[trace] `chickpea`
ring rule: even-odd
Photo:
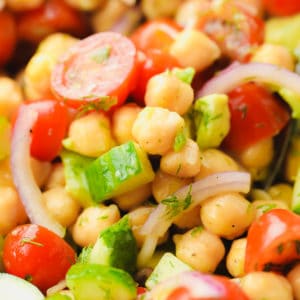
[[[171,17],[175,15],[176,11],[179,6],[183,1],[181,0],[166,1],[156,0],[142,0],[141,6],[142,10],[145,15],[147,19],[151,19],[167,17]]]
[[[278,208],[285,209],[289,209],[286,203],[282,201],[278,200],[256,200],[252,202],[253,207],[254,206],[256,213],[255,219],[256,217],[256,219],[266,212],[267,212],[272,209]]]
[[[291,207],[292,197],[293,193],[293,189],[291,185],[289,184],[282,183],[278,183],[278,184],[273,185],[268,189],[268,193],[269,193],[272,199],[282,201],[286,203],[288,207]]]
[[[246,275],[240,279],[240,285],[242,289],[249,298],[251,300],[260,300],[264,299],[277,300],[293,300],[292,288],[290,284],[287,279],[280,275],[272,272],[253,272]]]
[[[45,1],[46,0],[26,0],[28,1],[20,0],[5,0],[7,7],[13,11],[22,11],[35,9],[41,6]]]
[[[15,227],[18,225],[23,224],[27,221],[27,216],[23,206],[20,200],[17,192],[14,187],[10,186],[0,186],[0,193],[1,197],[0,198],[0,235],[5,235]]]
[[[101,205],[89,207],[83,210],[77,219],[74,225],[71,230],[73,239],[79,246],[84,247],[91,245],[95,243],[100,232],[106,228],[117,222],[120,218],[120,213],[118,207],[113,204],[108,206]]]
[[[251,59],[253,62],[257,62],[270,63],[287,69],[293,71],[295,66],[294,65],[294,60],[292,55],[289,50],[285,47],[281,45],[269,44],[265,43],[258,48],[254,54]]]
[[[144,150],[150,154],[157,154],[161,155],[165,154],[172,149],[175,139],[176,135],[183,130],[185,122],[183,118],[175,112],[172,112],[164,108],[156,107],[145,107],[138,115],[133,125],[132,130],[132,135],[141,146]]]
[[[10,162],[9,158],[5,158],[7,159],[0,160],[0,187],[3,186],[9,186],[13,187],[14,185],[12,175],[10,169]]]
[[[202,205],[200,213],[201,219],[205,228],[215,234],[230,240],[234,239],[242,235],[247,229],[253,220],[254,220],[255,212],[253,205],[241,195],[238,193],[233,192],[214,196],[206,200]]]
[[[104,4],[105,0],[65,0],[67,4],[76,9],[83,11],[91,11],[96,9],[100,7]]]
[[[263,189],[256,188],[252,188],[250,192],[250,198],[253,200],[272,200],[272,199],[268,192]]]
[[[121,144],[134,139],[132,135],[132,130],[133,124],[136,119],[138,114],[142,109],[137,105],[133,103],[128,103],[118,108],[113,112],[112,121],[112,131],[115,138],[118,143]]]
[[[292,287],[293,291],[294,299],[296,300],[300,300],[300,264],[298,263],[291,269],[287,275],[287,278]]]
[[[198,30],[194,29],[186,29],[179,33],[170,47],[170,54],[174,56],[183,67],[192,67],[198,72],[203,70],[212,64],[216,60],[221,56],[221,52],[217,44],[208,37],[203,33]],[[196,49],[201,49],[198,51],[193,51]]]
[[[228,171],[238,171],[240,168],[237,162],[236,162],[228,155],[221,151],[217,149],[207,149],[201,153],[201,165],[200,172],[195,176],[195,180],[198,180],[203,178],[214,173]]]
[[[192,183],[192,179],[190,178],[182,178],[168,174],[162,171],[163,170],[158,170],[155,175],[155,177],[152,183],[152,193],[154,197],[157,202],[161,202],[164,199],[178,190],[182,187]]]
[[[178,228],[183,229],[190,229],[201,225],[200,210],[200,205],[198,205],[193,208],[183,212],[183,213],[176,217],[173,222]]]
[[[187,139],[187,141],[183,148],[179,151],[171,151],[166,154],[161,158],[160,165],[160,169],[166,173],[170,174],[174,176],[182,177],[186,178],[188,177],[192,177],[199,173],[201,167],[200,150],[197,143],[191,139]]]
[[[94,157],[97,157],[111,149],[115,144],[115,142],[111,134],[110,121],[107,116],[100,112],[93,112],[82,117],[74,120],[69,127],[68,138],[65,142],[66,142],[65,146],[83,155]]]
[[[188,84],[184,82],[175,75],[169,72],[164,72],[150,78],[147,84],[145,96],[145,104],[148,106],[156,106],[165,108],[171,111],[177,112],[180,116],[181,115],[185,114],[189,109],[194,99],[194,93],[192,87]]]
[[[184,262],[189,265],[196,270],[202,272],[209,273],[213,273],[224,256],[225,254],[225,248],[220,238],[212,233],[206,230],[202,227],[196,227],[181,235],[177,234],[172,237],[175,243],[176,251],[176,256]]]
[[[18,107],[23,101],[23,96],[21,86],[14,80],[10,78],[5,76],[1,76],[0,79],[0,115],[7,117],[9,120],[16,111]]]
[[[65,182],[64,167],[62,163],[56,163],[52,165],[51,173],[50,174],[45,185],[45,188],[46,190],[58,187],[62,187],[65,186]]]
[[[237,239],[232,242],[231,246],[226,258],[226,266],[229,273],[234,277],[239,277],[243,276],[245,272],[244,271],[245,258],[247,239],[245,238],[239,238],[241,239]]]
[[[47,209],[52,217],[63,226],[67,227],[73,224],[78,216],[80,211],[80,206],[78,202],[69,195],[63,187],[57,187],[48,190],[42,194],[43,201]]]
[[[51,170],[51,163],[46,161],[40,161],[36,159],[32,158],[31,158],[30,162],[34,178],[35,178],[36,182],[39,187],[43,187],[45,184],[50,174]]]
[[[151,195],[151,183],[148,183],[128,192],[120,195],[114,198],[113,200],[122,210],[127,211],[131,210],[146,201]]]
[[[141,206],[133,210],[128,213],[129,221],[130,222],[134,237],[135,237],[137,244],[139,248],[143,245],[145,238],[145,237],[140,231],[142,227],[148,218],[150,214],[154,209],[154,207],[146,206]],[[160,244],[166,241],[168,237],[168,233],[165,234],[165,235],[160,238],[159,237],[158,244]]]

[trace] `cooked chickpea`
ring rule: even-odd
[[[226,267],[229,273],[234,277],[240,277],[244,275],[245,254],[246,252],[247,239],[245,238],[239,238],[241,239],[237,239],[232,242],[231,246],[226,258]]]
[[[249,195],[250,197],[253,201],[258,200],[272,200],[271,196],[269,194],[266,190],[257,188],[252,188]]]
[[[171,151],[166,154],[162,156],[160,163],[160,169],[164,172],[175,176],[187,178],[188,177],[192,177],[199,173],[201,167],[200,150],[197,143],[191,139],[187,139],[186,143],[181,150],[177,151]]]
[[[69,195],[63,187],[57,187],[48,190],[42,194],[43,201],[50,215],[58,222],[63,226],[67,227],[73,224],[78,216],[80,211],[80,206],[78,202]]]
[[[200,172],[195,176],[195,180],[198,180],[203,178],[214,173],[228,171],[238,171],[240,168],[237,162],[233,160],[230,156],[223,152],[217,149],[208,149],[201,152],[201,165]]]
[[[210,273],[214,272],[220,262],[223,258],[225,254],[225,248],[223,244],[221,239],[217,236],[201,227],[196,227],[181,235],[177,234],[172,237],[175,243],[176,251],[176,256],[184,262],[189,265],[196,270],[201,272]]]
[[[83,210],[77,219],[74,225],[71,230],[73,239],[79,246],[84,247],[91,245],[95,243],[100,232],[106,228],[117,222],[120,218],[120,213],[118,207],[113,204],[108,206],[102,205],[95,206],[89,207]]]
[[[106,1],[104,0],[65,0],[67,4],[68,4],[76,9],[83,11],[91,11],[96,9],[100,7]]]
[[[238,193],[233,192],[231,193],[226,193],[212,197],[203,202],[202,207],[200,213],[202,222],[204,227],[208,230],[217,235],[230,240],[238,237],[242,235],[247,229],[253,220],[254,220],[255,212],[253,205],[241,195]]]
[[[26,0],[28,1],[20,0],[5,0],[6,4],[6,6],[10,9],[14,11],[18,11],[31,10],[39,7],[46,1],[44,0]]]
[[[27,216],[23,206],[20,200],[17,192],[14,187],[10,186],[0,186],[0,235],[5,235],[19,224],[24,224],[27,220]]]
[[[285,209],[289,209],[286,203],[282,201],[278,200],[274,200],[270,199],[272,200],[256,200],[252,202],[253,207],[254,206],[256,213],[255,219],[256,217],[256,219],[266,212],[267,212],[272,209],[278,208]]]
[[[151,19],[167,17],[171,17],[175,15],[176,11],[180,4],[181,4],[182,0],[165,1],[157,0],[142,0],[141,6],[143,12],[147,18],[147,19]]]
[[[134,139],[132,135],[132,130],[133,124],[136,119],[138,114],[141,110],[141,107],[133,103],[128,103],[118,108],[113,112],[112,121],[112,131],[115,138],[118,143],[121,144]]]
[[[260,62],[273,64],[287,69],[293,71],[294,69],[294,60],[292,55],[289,50],[285,47],[280,45],[270,44],[265,43],[258,48],[254,54],[251,59],[254,62]]]
[[[152,183],[152,193],[154,197],[157,202],[161,202],[164,199],[178,190],[182,187],[192,183],[192,179],[190,178],[182,178],[168,174],[162,171],[163,170],[158,170],[155,175],[155,177]]]
[[[197,71],[201,71],[209,66],[216,60],[221,56],[221,52],[217,44],[208,37],[203,33],[198,30],[194,29],[186,29],[179,33],[170,47],[170,53],[177,59],[181,66],[186,67],[193,67]],[[199,51],[194,51],[195,49],[199,49]]]
[[[188,210],[189,211],[185,211],[174,219],[173,224],[177,226],[178,228],[183,229],[190,229],[201,225],[200,210],[200,205],[198,205],[193,208]]]
[[[240,285],[242,289],[249,298],[251,300],[260,300],[264,299],[277,300],[293,300],[292,288],[290,284],[286,278],[278,274],[271,272],[253,272],[246,275],[240,279]]]
[[[156,107],[145,107],[138,115],[133,125],[132,130],[132,135],[141,146],[144,150],[150,154],[157,154],[162,155],[170,151],[173,147],[176,135],[183,130],[185,122],[183,118],[175,112],[172,112],[164,108]]]
[[[34,177],[36,182],[39,187],[43,187],[45,184],[51,172],[51,163],[46,161],[40,161],[36,159],[33,158],[32,157],[30,161],[33,174]]]
[[[14,185],[12,176],[10,168],[10,162],[9,158],[5,158],[7,159],[0,160],[0,186],[9,186],[13,187]]]
[[[70,125],[68,133],[68,137],[66,141],[67,147],[83,155],[93,157],[97,157],[111,149],[115,144],[114,140],[111,133],[111,127],[109,118],[100,112],[94,112],[86,115],[80,118],[74,120]]]
[[[145,105],[150,106],[162,107],[172,111],[176,112],[180,115],[185,114],[189,109],[194,99],[194,93],[192,87],[188,84],[184,82],[175,75],[169,72],[164,72],[150,78],[147,84],[145,95]]]
[[[56,163],[52,165],[51,173],[50,174],[45,185],[45,189],[47,190],[53,188],[59,187],[63,187],[65,184],[65,178],[64,171],[64,167],[62,163]]]
[[[277,200],[285,202],[288,207],[291,207],[292,197],[293,193],[293,189],[291,185],[290,184],[282,183],[278,183],[273,185],[268,189],[269,196],[270,195],[273,200]]]
[[[128,215],[132,230],[138,246],[139,248],[143,245],[145,238],[145,236],[140,232],[141,228],[144,224],[148,218],[150,214],[154,209],[154,207],[148,206],[139,206],[139,207],[129,212]],[[165,234],[165,235],[160,238],[159,237],[158,243],[160,244],[166,241],[168,237],[168,233]]]
[[[14,80],[10,78],[5,76],[1,76],[0,79],[0,115],[7,117],[9,120],[16,111],[18,107],[23,101],[23,96],[21,86]]]
[[[287,278],[292,287],[294,298],[294,300],[300,300],[300,264],[298,263],[291,269],[287,275]]]
[[[113,199],[113,200],[122,210],[127,211],[131,210],[146,201],[151,195],[151,183],[147,183],[129,192],[120,195],[114,198]]]

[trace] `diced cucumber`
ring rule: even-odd
[[[113,267],[95,264],[85,264],[75,263],[68,271],[66,277],[67,286],[74,295],[76,300],[127,300],[135,300],[137,295],[136,288],[136,283],[128,273],[122,270]]]
[[[145,284],[148,289],[151,289],[156,285],[162,281],[172,276],[182,272],[192,270],[192,268],[177,258],[176,256],[169,252],[166,252],[162,257],[147,280]]]
[[[154,173],[151,164],[145,151],[137,144],[135,142],[129,141],[129,142],[113,148],[98,158],[86,168],[86,174],[90,192],[94,201],[100,202],[134,189],[153,180],[154,178]]]
[[[75,199],[84,207],[90,206],[94,204],[90,194],[87,181],[84,170],[93,160],[92,158],[86,157],[71,151],[65,150],[61,151],[61,156],[64,167],[64,171],[66,183],[66,189],[69,194]]]
[[[11,126],[9,122],[5,117],[1,116],[0,117],[0,160],[4,159],[5,158],[9,155],[10,149],[10,136]]]
[[[44,296],[37,287],[25,280],[16,276],[5,273],[0,273],[0,298],[2,299],[13,300],[43,300]]]
[[[89,259],[89,263],[100,264],[107,265],[122,269],[130,273],[134,272],[136,268],[137,254],[138,251],[136,241],[131,228],[129,222],[128,216],[124,216],[120,221],[114,224],[101,232],[93,248],[90,253]]]
[[[66,295],[60,293],[56,293],[56,294],[46,297],[45,300],[72,300],[70,296]]]

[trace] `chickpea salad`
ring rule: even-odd
[[[15,300],[250,300],[300,300],[300,53],[300,2],[295,0],[176,0],[172,1],[88,0],[5,0],[0,3],[0,298]]]

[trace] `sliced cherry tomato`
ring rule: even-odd
[[[147,292],[147,289],[145,287],[139,286],[137,288],[137,295],[139,295],[143,294]]]
[[[248,233],[247,242],[245,264],[245,272],[260,271],[283,271],[285,266],[295,261],[299,261],[300,257],[300,216],[288,210],[280,209],[272,209],[264,214],[250,226]]]
[[[117,97],[117,105],[121,105],[126,99],[128,95],[134,88],[136,81],[137,59],[137,52],[133,43],[127,38],[119,33],[107,32],[102,32],[90,36],[80,41],[65,54],[53,70],[51,80],[51,84],[54,91],[58,96],[71,105],[77,107],[90,102],[100,101],[106,96]]]
[[[250,14],[232,2],[223,1],[221,7],[220,5],[216,6],[212,5],[210,10],[204,12],[195,26],[205,33],[218,44],[223,54],[233,60],[248,61],[255,47],[263,42],[264,38],[264,22],[258,17]]]
[[[76,254],[72,247],[64,240],[52,232],[45,228],[38,225],[30,224],[24,224],[26,225],[21,225],[12,230],[5,238],[3,250],[3,261],[6,272],[17,276],[27,280],[34,284],[44,292],[49,288],[56,284],[61,280],[63,280],[68,269],[76,261]]]
[[[18,17],[17,28],[18,26],[18,34],[20,39],[34,43],[38,43],[45,37],[50,34],[58,31],[70,33],[71,34],[80,37],[84,36],[88,31],[86,19],[83,14],[67,5],[64,1],[58,0],[48,0],[41,6],[33,10],[22,12]]]
[[[300,1],[298,0],[265,0],[261,1],[263,2],[265,9],[269,14],[279,16],[287,16],[298,13],[300,12]]]
[[[11,13],[3,11],[0,11],[0,29],[1,27],[0,34],[0,66],[2,66],[9,61],[15,49],[17,40],[17,34],[15,21]]]
[[[236,152],[241,151],[258,142],[266,138],[272,137],[279,133],[282,128],[286,125],[290,117],[290,115],[286,107],[281,103],[268,91],[263,87],[250,82],[239,87],[228,93],[229,99],[229,105],[231,117],[231,123],[230,130],[224,141],[223,145],[229,150]]]
[[[62,139],[65,137],[69,123],[71,118],[68,110],[66,106],[61,102],[53,100],[46,100],[42,101],[37,101],[22,105],[27,105],[31,106],[34,110],[38,112],[37,120],[32,130],[32,138],[30,151],[32,156],[40,160],[45,161],[50,161],[54,159],[59,153],[61,149],[62,145]],[[18,111],[14,118],[14,119],[18,118]]]
[[[158,19],[151,21],[149,21],[140,26],[131,36],[131,39],[138,49],[146,52],[150,49],[154,49],[167,50],[172,42],[173,42],[176,36],[182,29],[180,25],[179,25],[171,19],[165,19]]]

